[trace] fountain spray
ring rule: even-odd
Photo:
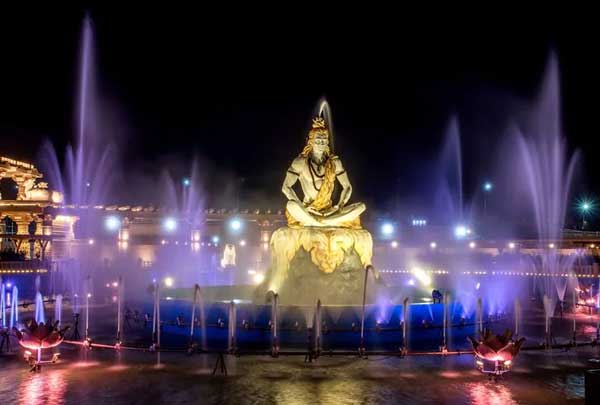
[[[576,313],[577,307],[577,293],[576,289],[573,289],[573,326],[572,333],[573,331],[572,340],[573,347],[577,345],[576,338],[576,321],[577,311]]]
[[[5,292],[5,284],[1,282],[0,287],[0,315],[1,319],[0,322],[0,327],[2,328],[6,328],[6,313]]]
[[[62,302],[63,298],[62,294],[58,294],[55,298],[55,314],[54,316],[56,323],[57,321],[59,326],[60,325],[62,321]]]
[[[39,290],[36,294],[35,305],[35,319],[38,324],[43,323],[45,323],[45,316],[44,309],[43,298]]]
[[[19,321],[18,313],[19,309],[18,308],[18,290],[17,286],[13,286],[12,292],[11,313],[9,325],[10,329],[18,325],[18,319]]]
[[[237,314],[235,301],[231,300],[229,307],[228,326],[228,339],[229,345],[228,350],[230,354],[234,354],[236,351],[236,320]]]
[[[195,323],[195,317],[196,307],[199,297],[200,292],[200,288],[198,284],[195,284],[194,291],[192,306],[191,318],[190,323],[190,331],[188,347],[188,352],[191,352],[192,348],[194,331]]]
[[[551,343],[550,320],[550,300],[548,296],[544,294],[543,299],[543,301],[545,317],[545,348],[547,349],[551,348]]]
[[[406,355],[408,352],[407,330],[408,320],[408,311],[409,299],[410,298],[406,297],[403,302],[403,315],[402,332],[403,346],[401,350],[401,354]]]
[[[515,298],[514,303],[514,321],[515,319],[514,334],[515,338],[518,338],[519,332],[520,313],[521,311],[520,302],[518,298]]]
[[[446,340],[447,332],[447,323],[448,301],[449,301],[448,297],[448,293],[446,292],[443,296],[443,304],[442,302],[443,308],[442,307],[443,313],[443,329],[442,344],[440,348],[440,351],[445,354],[448,350],[447,349],[447,344]]]
[[[478,317],[479,333],[481,338],[483,338],[483,317],[482,300],[480,296],[477,300],[477,313]]]
[[[123,281],[121,276],[119,276],[118,280],[117,303],[117,326],[116,345],[119,346],[121,345],[122,336],[122,302],[124,295],[124,288]]]
[[[314,319],[314,328],[313,326],[315,337],[315,347],[316,355],[319,356],[321,349],[321,338],[322,334],[321,330],[322,324],[322,315],[321,310],[322,312],[321,302],[319,298],[317,301],[315,316]]]
[[[372,265],[368,265],[365,269],[365,274],[363,291],[362,310],[361,322],[360,339],[359,356],[363,356],[366,350],[365,346],[364,335],[364,327],[366,311],[366,302],[367,284],[369,271],[374,269]]]
[[[271,322],[272,342],[272,346],[271,355],[276,358],[279,354],[279,350],[277,328],[278,322],[277,318],[278,306],[278,294],[271,290],[267,292],[267,301],[271,301]]]

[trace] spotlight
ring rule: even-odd
[[[555,244],[553,243],[549,243],[548,246],[551,250],[552,249],[555,247]]]
[[[214,235],[211,240],[212,240],[213,243],[216,244],[218,243],[220,239],[219,236],[215,235]]]
[[[437,243],[435,242],[431,242],[430,244],[430,248],[432,249],[436,249],[437,245]]]
[[[391,247],[393,248],[397,248],[398,246],[398,242],[396,241],[392,241],[390,244]]]
[[[174,232],[177,228],[177,222],[175,218],[171,217],[168,217],[163,220],[163,229],[168,232],[170,233]]]
[[[476,247],[476,243],[472,241],[469,243],[469,248],[474,249]]]
[[[239,243],[241,247],[242,245],[242,247],[246,245],[246,241],[245,240],[241,240]]]
[[[386,222],[381,227],[381,233],[385,236],[391,236],[394,232],[394,227],[392,223]]]
[[[514,242],[509,242],[508,244],[508,248],[511,249],[515,249],[516,245]]]
[[[261,273],[257,273],[253,276],[253,280],[255,284],[261,284],[264,280],[264,275]]]
[[[172,287],[174,283],[174,281],[172,277],[167,277],[164,279],[164,283],[166,287]]]
[[[189,178],[183,178],[182,183],[185,187],[189,187],[191,184],[191,182]]]
[[[493,184],[491,182],[487,181],[483,184],[483,187],[484,191],[489,192],[493,189]]]
[[[110,231],[116,231],[120,228],[121,224],[119,217],[111,215],[112,216],[107,216],[104,221],[105,228]]]
[[[89,245],[93,245],[94,243],[94,239],[89,239],[88,242]]]
[[[231,229],[232,230],[237,232],[237,231],[241,230],[242,226],[242,223],[240,219],[236,218],[235,218],[230,221],[229,225]]]
[[[471,233],[470,229],[463,225],[457,225],[454,229],[454,234],[457,239],[462,239],[464,238]]]
[[[118,281],[117,283],[116,281],[112,283],[112,286],[116,288],[117,286],[118,288]]]

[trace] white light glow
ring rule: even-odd
[[[394,226],[390,223],[384,223],[381,227],[381,231],[384,236],[389,236],[393,234],[394,232]]]
[[[398,246],[398,242],[396,241],[392,241],[390,244],[391,247],[393,248],[397,248]]]
[[[241,240],[239,243],[241,247],[242,245],[242,247],[246,245],[246,241],[245,240]]]
[[[454,229],[454,234],[456,238],[461,239],[466,237],[469,232],[468,231],[467,227],[466,227],[463,225],[457,225]]]
[[[164,279],[164,283],[166,287],[173,287],[174,283],[174,281],[172,277],[167,277]]]
[[[472,241],[469,243],[469,248],[474,249],[476,247],[476,243]]]
[[[242,227],[242,221],[236,218],[230,221],[230,228],[234,231],[239,231]]]
[[[509,242],[508,244],[508,248],[510,249],[514,249],[516,246],[517,245],[513,242]]]
[[[88,242],[89,245],[93,245],[94,243],[94,239],[89,239]]]
[[[177,223],[176,219],[171,217],[168,217],[163,220],[163,229],[169,233],[174,232],[177,228]]]
[[[426,287],[430,286],[432,281],[430,276],[423,270],[419,268],[413,268],[411,272],[415,277],[422,285]]]
[[[255,284],[259,284],[263,282],[264,280],[264,275],[261,273],[256,273],[253,278],[253,280]]]
[[[105,228],[110,231],[116,231],[120,228],[121,224],[120,218],[116,216],[110,215],[112,216],[107,216],[104,221]]]
[[[435,242],[431,242],[430,244],[430,248],[432,249],[436,249],[437,247],[437,243]]]

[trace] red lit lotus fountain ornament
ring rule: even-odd
[[[25,358],[31,367],[30,371],[40,371],[41,364],[50,363],[55,363],[58,359],[59,353],[53,353],[51,360],[46,361],[42,361],[41,356],[43,349],[50,349],[56,347],[62,343],[66,331],[69,327],[59,328],[59,322],[51,323],[38,323],[33,319],[28,321],[19,329],[15,327],[14,330],[19,343],[22,347],[26,349],[25,354]],[[33,356],[32,351],[37,351],[37,356]]]
[[[490,375],[490,378],[500,376],[509,371],[515,358],[519,352],[525,338],[521,338],[516,341],[512,340],[513,332],[507,329],[503,335],[493,335],[490,330],[486,329],[479,341],[469,336],[468,338],[472,345],[476,359],[476,367],[483,373]]]

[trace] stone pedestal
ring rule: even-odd
[[[371,263],[373,242],[370,233],[363,229],[329,228],[295,228],[283,227],[274,232],[270,243],[272,262],[265,281],[259,290],[258,295],[272,289],[279,294],[280,303],[284,305],[315,305],[318,298],[326,305],[342,304],[347,305],[359,305],[362,301],[365,267]]]

